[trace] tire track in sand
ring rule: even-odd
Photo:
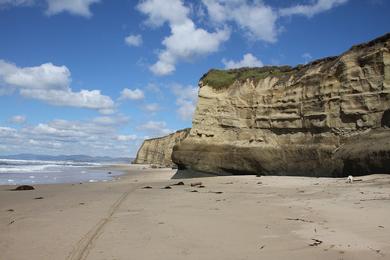
[[[66,259],[69,260],[82,260],[86,259],[89,253],[94,246],[94,243],[101,234],[105,225],[111,220],[113,215],[130,193],[134,192],[135,190],[139,188],[139,184],[137,186],[125,192],[113,203],[109,209],[106,217],[102,219],[87,233],[81,238],[73,248],[73,249]]]

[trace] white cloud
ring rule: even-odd
[[[162,0],[145,0],[141,1],[137,7],[141,12],[148,15],[147,24],[151,26],[157,27],[161,26],[166,22],[173,24],[180,24],[186,22],[188,19],[189,9],[184,6],[181,0],[170,0],[169,2]]]
[[[226,69],[230,69],[244,67],[262,67],[263,65],[263,63],[257,58],[250,53],[248,53],[243,56],[242,60],[238,61],[229,60],[223,59],[222,62],[225,66]]]
[[[137,127],[138,130],[144,131],[148,133],[149,135],[153,137],[166,135],[172,132],[172,130],[168,129],[166,126],[166,122],[162,121],[148,121],[148,122]]]
[[[310,17],[338,6],[347,2],[349,0],[315,0],[307,1],[311,4],[300,4],[289,7],[278,9],[266,4],[265,1],[257,0],[253,1],[249,0],[202,0],[202,2],[206,7],[210,20],[218,25],[225,25],[229,23],[235,23],[251,40],[258,40],[271,43],[276,42],[278,35],[282,28],[277,25],[278,19],[283,16],[302,15]]]
[[[162,44],[166,47],[160,52],[158,61],[150,67],[151,71],[157,75],[168,75],[175,71],[175,66],[178,61],[185,60],[189,60],[195,57],[209,54],[218,51],[220,45],[230,37],[230,31],[226,28],[217,30],[214,32],[209,32],[201,28],[197,28],[193,21],[188,17],[189,13],[189,9],[185,6],[181,0],[172,0],[168,2],[163,0],[148,0],[140,2],[137,9],[148,16],[147,24],[157,27],[162,25],[166,22],[170,25],[171,34],[163,40]]]
[[[232,0],[202,0],[203,4],[206,6],[210,19],[216,23],[235,22],[240,28],[244,30],[249,37],[255,40],[261,40],[267,42],[275,42],[277,38],[278,30],[276,23],[278,16],[277,12],[271,7],[260,1]]]
[[[67,88],[71,80],[70,76],[70,72],[67,67],[63,66],[56,66],[51,63],[46,63],[39,66],[34,67],[30,67],[20,68],[13,64],[7,62],[3,60],[0,60],[0,81],[15,87],[35,89],[61,89],[63,90]]]
[[[124,88],[121,92],[120,100],[127,100],[125,99],[132,100],[139,100],[144,99],[144,92],[138,88],[133,90],[132,89]]]
[[[0,7],[5,6],[5,7],[10,6],[28,6],[33,4],[34,2],[34,0],[0,0]]]
[[[102,95],[100,90],[82,90],[78,92],[72,92],[70,89],[66,91],[61,90],[41,89],[21,89],[20,94],[25,97],[32,98],[44,101],[50,104],[60,106],[67,106],[93,109],[102,110],[113,107],[114,103],[110,97]]]
[[[39,66],[20,68],[13,64],[0,59],[0,89],[10,89],[18,90],[20,95],[28,98],[32,98],[44,101],[50,104],[60,106],[67,106],[94,109],[105,111],[113,110],[115,105],[113,101],[110,97],[101,94],[100,90],[82,90],[78,92],[75,92],[70,88],[71,76],[70,72],[66,66],[57,66],[50,63],[46,63]]]
[[[181,119],[184,120],[191,120],[196,107],[196,105],[198,97],[198,88],[190,86],[185,87],[177,84],[176,84],[171,87],[171,89],[173,93],[176,97],[176,105],[178,105],[178,107],[177,112]]]
[[[161,90],[160,86],[159,86],[156,84],[152,83],[148,83],[146,87],[145,88],[146,90],[154,93],[159,94],[160,97],[163,94]]]
[[[135,135],[117,135],[115,139],[119,141],[127,142],[129,141],[133,141],[137,139],[138,137]]]
[[[304,62],[307,63],[314,58],[312,56],[310,53],[306,52],[302,54],[302,58],[306,61]]]
[[[74,15],[78,15],[86,17],[91,17],[92,15],[90,8],[90,6],[96,3],[100,3],[100,0],[46,0],[48,5],[48,9],[46,10],[46,14],[51,15],[59,14],[59,13],[63,12],[67,12]]]
[[[1,127],[0,125],[0,137],[3,138],[15,138],[17,133],[17,130],[13,128],[7,127]]]
[[[45,0],[47,5],[46,14],[50,16],[58,14],[63,12],[67,12],[73,15],[77,15],[89,18],[93,15],[90,9],[91,5],[95,4],[100,2],[100,0]],[[0,0],[0,7],[10,7],[27,6],[40,5],[41,1],[39,0]]]
[[[100,125],[121,125],[125,124],[129,122],[129,118],[126,116],[121,115],[118,115],[114,116],[106,116],[94,117],[96,118],[92,119],[92,122],[97,124]]]
[[[22,115],[14,115],[16,116],[12,116],[9,121],[12,123],[17,124],[22,124],[26,122],[26,116]]]
[[[141,35],[130,35],[125,38],[125,43],[130,46],[134,46],[137,47],[141,46],[143,42],[142,37]]]
[[[149,112],[154,113],[160,110],[161,109],[159,104],[155,103],[150,103],[152,104],[146,104],[144,107],[145,110]]]
[[[91,120],[81,121],[71,121],[59,119],[34,125],[24,125],[19,129],[7,127],[0,127],[0,133],[1,143],[6,149],[7,153],[19,153],[23,152],[32,153],[61,154],[80,154],[101,155],[124,156],[134,156],[143,139],[131,133],[119,133],[123,125],[123,119],[114,117],[111,121],[107,118],[95,118]]]
[[[281,16],[301,15],[309,17],[311,17],[319,13],[327,11],[333,8],[348,2],[348,0],[317,0],[317,1],[307,5],[299,4],[291,7],[285,8],[280,9],[279,12]]]

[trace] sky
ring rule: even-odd
[[[353,45],[373,39],[390,31],[390,0],[299,0],[295,1],[269,0],[107,0],[0,0],[0,155],[22,153],[53,154],[80,154],[134,157],[144,139],[164,135],[190,126],[197,99],[198,81],[202,75],[212,68],[227,69],[241,67],[259,67],[267,65],[294,65],[303,64],[322,57],[339,55]]]

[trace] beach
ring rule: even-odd
[[[222,259],[390,259],[390,175],[373,175],[357,177],[353,183],[346,183],[346,179],[273,176],[231,176],[185,179],[171,179],[177,170],[167,169],[155,169],[141,165],[117,166],[127,173],[110,182],[34,185],[35,191],[9,191],[16,186],[0,186],[0,259]],[[201,186],[190,187],[195,182],[202,182]],[[172,185],[181,182],[185,185]]]

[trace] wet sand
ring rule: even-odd
[[[390,259],[390,175],[374,175],[361,177],[362,181],[347,184],[344,179],[262,176],[231,176],[191,179],[170,179],[176,171],[169,169],[152,169],[141,166],[122,166],[129,173],[114,182],[98,183],[38,185],[34,191],[8,191],[13,186],[0,186],[0,259],[166,259],[350,259]],[[203,188],[189,186],[195,182],[202,182]],[[181,181],[186,185],[172,185],[170,190],[163,188]]]

